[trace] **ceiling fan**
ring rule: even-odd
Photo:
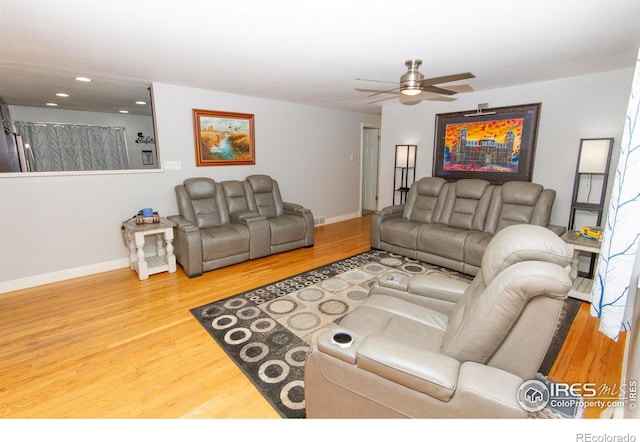
[[[453,85],[446,88],[436,86],[439,84],[452,82],[476,77],[469,72],[425,79],[423,74],[419,72],[419,68],[422,63],[420,59],[410,59],[405,62],[408,71],[400,77],[400,81],[399,86],[389,90],[365,89],[358,88],[355,90],[366,92],[374,92],[369,97],[385,94],[401,95],[401,101],[405,104],[415,104],[423,100],[444,101],[455,101],[451,96],[461,92],[468,92],[474,90],[468,85]],[[385,81],[357,78],[355,80],[388,83],[393,83]],[[369,104],[390,99],[395,97],[390,97],[370,102]]]

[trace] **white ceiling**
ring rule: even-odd
[[[33,92],[37,104],[51,100],[60,87],[73,92],[72,99],[85,92],[72,90],[70,78],[78,74],[95,77],[94,84],[111,83],[111,89],[131,93],[119,81],[132,81],[145,86],[153,81],[348,110],[378,113],[386,101],[368,106],[373,99],[355,88],[391,88],[395,85],[354,80],[358,77],[396,82],[405,71],[404,61],[412,57],[424,60],[420,71],[427,77],[471,71],[477,78],[463,82],[477,91],[618,69],[634,66],[640,45],[640,0],[545,0],[522,2],[511,0],[402,0],[335,1],[255,0],[224,1],[206,0],[111,0],[107,2],[66,0],[0,0],[0,96],[9,102]]]

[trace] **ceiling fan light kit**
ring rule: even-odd
[[[420,94],[422,91],[421,83],[425,76],[417,70],[423,61],[416,59],[406,60],[405,65],[409,71],[402,75],[400,81],[400,92],[405,95],[412,96]]]

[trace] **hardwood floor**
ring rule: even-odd
[[[279,418],[276,412],[191,315],[192,308],[368,250],[370,215],[361,218],[317,227],[315,246],[243,263],[206,273],[201,277],[188,279],[180,267],[174,274],[162,273],[141,281],[127,268],[0,295],[0,418]],[[585,303],[576,319],[564,346],[550,374],[551,379],[563,382],[619,382],[624,339],[615,344],[597,332],[597,321],[590,317]],[[589,410],[591,418],[598,412]]]

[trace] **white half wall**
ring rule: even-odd
[[[359,209],[361,127],[363,123],[380,125],[379,115],[350,112],[157,83],[153,85],[157,140],[161,165],[168,161],[180,163],[182,169],[129,173],[33,176],[27,175],[0,178],[0,293],[114,268],[114,263],[127,266],[128,251],[123,242],[120,230],[121,222],[136,214],[142,207],[152,207],[163,216],[178,213],[173,186],[190,177],[207,176],[219,181],[244,178],[252,174],[269,174],[279,182],[283,199],[301,204],[311,209],[315,217],[323,217],[329,222],[357,216]],[[248,113],[255,114],[256,165],[251,166],[195,167],[192,108]]]
[[[597,74],[478,92],[460,94],[457,101],[448,103],[427,101],[411,106],[396,103],[384,106],[382,114],[380,189],[380,208],[391,204],[393,195],[393,175],[395,144],[417,144],[416,179],[432,175],[435,118],[436,114],[469,110],[474,112],[480,103],[488,103],[490,108],[542,102],[539,124],[532,181],[555,190],[557,194],[551,218],[553,224],[567,226],[568,222],[580,138],[614,137],[614,150],[611,163],[615,169],[617,160],[633,73],[633,68]]]

